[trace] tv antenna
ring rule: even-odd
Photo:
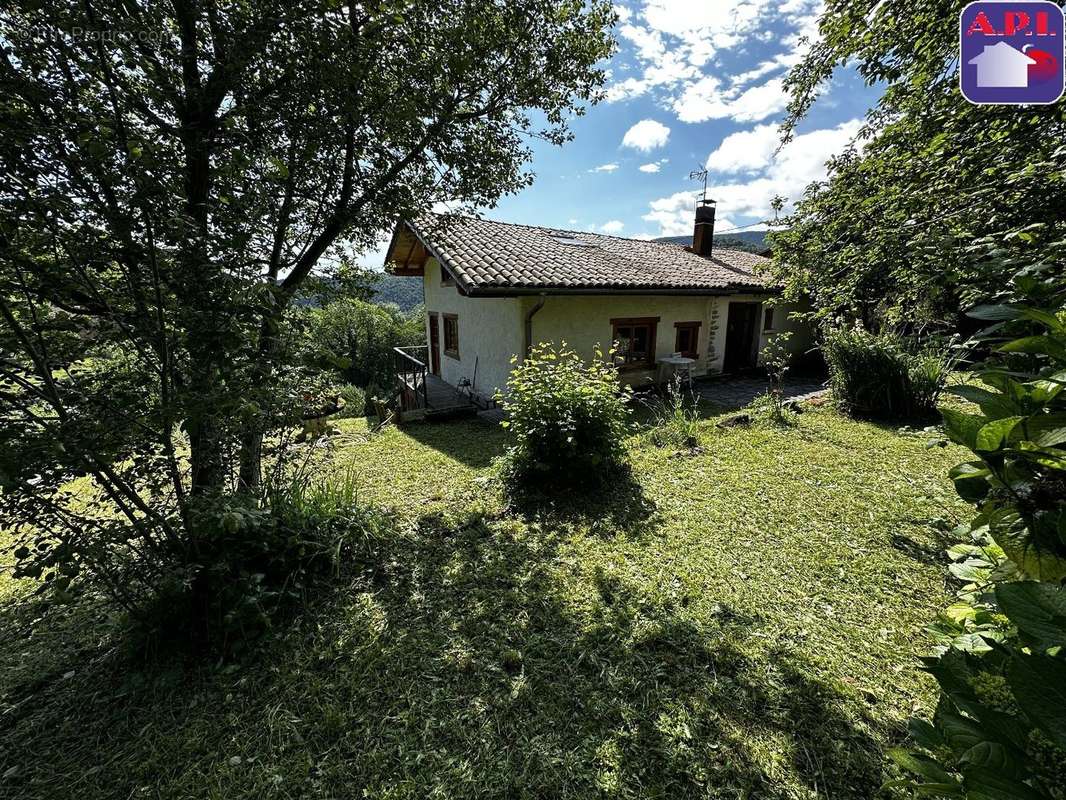
[[[707,195],[707,190],[708,170],[704,168],[695,170],[689,173],[689,180],[702,181],[703,192],[702,193],[702,200],[706,203]]]

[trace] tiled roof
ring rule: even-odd
[[[453,215],[443,216],[429,214],[406,224],[455,277],[462,288],[470,294],[504,294],[523,291],[553,290],[561,292],[583,290],[705,293],[773,291],[770,280],[755,273],[755,268],[770,261],[762,256],[742,251],[715,249],[712,258],[701,257],[679,245],[596,234],[506,223]],[[389,257],[396,259],[396,236]]]

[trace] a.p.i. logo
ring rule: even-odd
[[[1057,102],[1064,92],[1064,30],[1066,26],[1063,9],[1053,2],[1005,2],[1001,0],[987,0],[968,4],[961,14],[961,48],[960,81],[962,92],[969,101],[980,104],[1047,104]]]

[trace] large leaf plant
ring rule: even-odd
[[[974,406],[943,410],[948,437],[971,450],[974,456],[950,472],[960,496],[976,505],[979,514],[963,530],[964,542],[953,547],[951,572],[966,584],[956,600],[932,628],[940,647],[923,663],[940,685],[941,696],[932,720],[912,719],[909,732],[917,748],[892,751],[893,760],[917,778],[894,782],[920,796],[961,797],[986,800],[1066,798],[1066,316],[1063,278],[1032,270],[1015,280],[1015,290],[1036,302],[979,307],[972,315],[993,324],[976,342],[986,356],[975,373],[980,382],[953,387],[951,391]]]

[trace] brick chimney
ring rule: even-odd
[[[692,250],[697,254],[708,258],[712,256],[713,248],[713,238],[715,225],[716,207],[716,201],[705,198],[697,202]]]

